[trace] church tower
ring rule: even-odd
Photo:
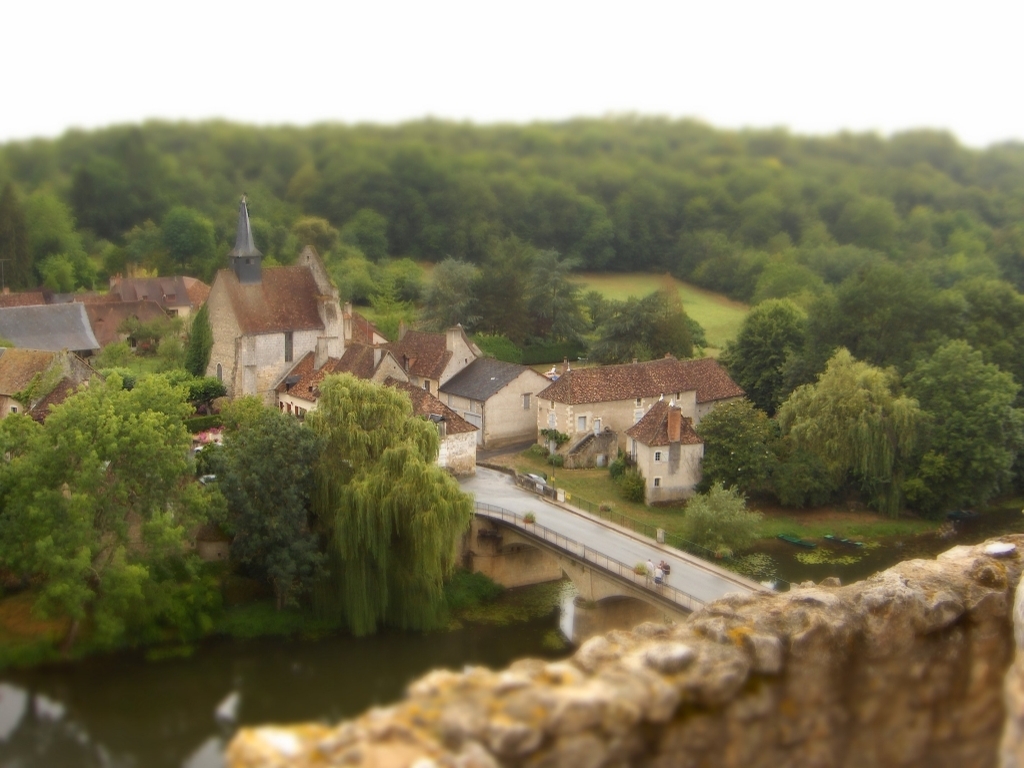
[[[262,253],[256,249],[252,235],[247,206],[246,198],[243,194],[240,204],[235,245],[229,254],[232,268],[240,284],[255,284],[260,283],[262,278],[261,269]]]

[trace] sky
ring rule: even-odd
[[[5,3],[0,36],[0,142],[149,119],[190,120],[221,118],[247,123],[305,125],[321,121],[395,123],[429,116],[476,123],[548,121],[622,114],[697,118],[719,128],[785,127],[797,134],[827,134],[842,130],[892,132],[923,127],[950,130],[966,145],[980,147],[1011,139],[1024,141],[1020,32],[1024,27],[1024,2],[876,2],[680,0],[676,2],[570,2],[523,0],[330,2],[325,0],[231,2],[184,0],[160,3],[116,0],[32,2]]]

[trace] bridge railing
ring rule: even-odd
[[[636,573],[635,566],[630,566],[540,524],[526,522],[523,515],[509,510],[482,502],[476,502],[476,508],[478,513],[490,518],[499,519],[514,526],[579,558],[634,584],[639,587],[690,611],[696,610],[706,604],[702,600],[672,586],[654,584],[651,575]]]

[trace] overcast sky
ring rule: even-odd
[[[320,121],[392,123],[429,116],[477,122],[552,120],[623,112],[697,118],[719,127],[786,126],[796,133],[877,130],[884,134],[913,127],[947,128],[972,147],[1024,136],[1024,102],[1021,85],[1024,2],[834,2],[683,0],[676,2],[486,2],[353,2],[306,0],[252,3],[184,0],[163,3],[114,0],[36,2],[6,0],[0,30],[0,140],[58,135],[70,127],[95,127],[154,118],[198,120],[215,117],[260,124],[308,124]]]

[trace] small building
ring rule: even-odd
[[[184,276],[154,277],[148,278],[124,278],[117,276],[111,278],[109,291],[105,300],[124,302],[151,301],[157,303],[167,316],[187,318],[199,310],[208,299],[212,287],[195,278]]]
[[[700,468],[704,450],[703,442],[694,430],[692,420],[684,415],[680,406],[662,400],[654,404],[640,420],[626,431],[629,441],[629,454],[646,481],[646,503],[668,502],[691,497],[701,476]]]
[[[275,387],[300,359],[312,351],[319,360],[341,357],[344,351],[343,319],[338,290],[333,284],[321,259],[311,246],[305,248],[294,265],[262,269],[262,253],[254,245],[245,198],[240,203],[235,247],[229,254],[231,267],[217,272],[207,303],[213,341],[207,374],[223,381],[229,397],[257,395],[270,405],[276,401]]]
[[[493,448],[523,440],[537,440],[536,395],[550,383],[543,375],[526,366],[481,357],[474,360],[440,387],[439,398],[477,428],[477,442],[482,448]]]
[[[125,302],[97,302],[84,304],[91,327],[101,348],[117,342],[128,341],[133,350],[137,346],[134,339],[124,329],[124,323],[131,318],[143,324],[161,320],[166,321],[167,315],[156,302],[148,300]]]
[[[411,383],[435,395],[439,392],[439,388],[476,359],[482,356],[480,349],[467,337],[461,325],[450,328],[443,334],[406,330],[403,324],[398,341],[385,345],[402,367]]]
[[[474,474],[476,470],[477,428],[424,389],[410,383],[389,379],[385,385],[394,387],[409,395],[415,415],[427,419],[436,425],[439,435],[439,452],[437,464],[457,476]]]
[[[17,348],[49,351],[54,352],[69,350],[82,357],[88,357],[100,348],[83,304],[82,303],[20,306],[0,308],[0,337],[9,341]]]
[[[60,404],[81,385],[98,375],[83,359],[66,350],[56,352],[44,350],[14,348],[8,349],[0,348],[0,419],[14,413],[24,413],[41,422],[48,416],[50,406]]]
[[[538,433],[545,429],[557,430],[570,438],[560,451],[566,453],[589,434],[599,434],[608,428],[619,434],[619,449],[627,450],[625,431],[641,420],[652,404],[667,398],[673,401],[695,425],[717,405],[742,397],[745,393],[728,375],[724,368],[714,359],[678,360],[670,355],[662,359],[646,362],[565,370],[558,378],[538,394]]]

